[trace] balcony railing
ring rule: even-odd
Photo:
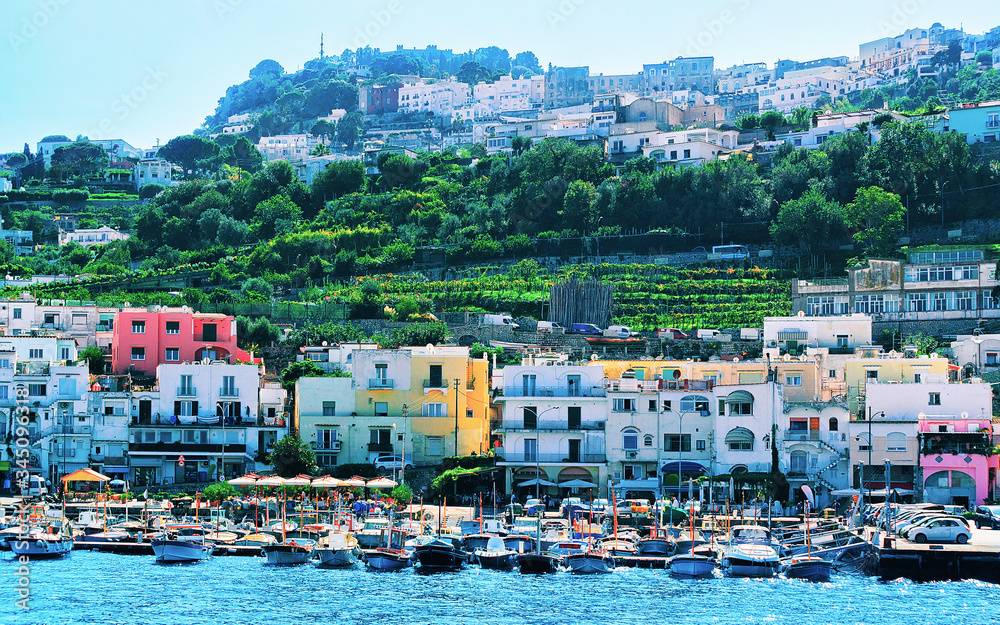
[[[502,455],[504,461],[510,462],[545,463],[602,463],[606,461],[606,454],[577,454],[574,459],[569,453],[559,454],[548,454],[544,453],[536,454],[532,453],[504,452]]]
[[[239,388],[227,387],[221,387],[219,393],[219,397],[230,397],[239,398],[240,394]]]
[[[821,432],[817,429],[812,431],[786,431],[784,435],[784,441],[817,441],[821,440]]]
[[[369,452],[386,452],[390,453],[393,451],[393,447],[391,443],[368,443],[367,447]]]
[[[394,380],[387,378],[370,378],[369,381],[369,389],[390,389],[394,388]]]
[[[508,397],[605,397],[605,390],[603,386],[570,386],[543,387],[537,386],[532,387],[516,386],[509,386],[501,390],[501,395]]]
[[[193,397],[197,396],[197,388],[192,386],[190,387],[180,386],[182,387],[178,387],[176,395],[178,397]]]
[[[434,380],[428,379],[423,379],[423,389],[447,389],[449,385],[444,379],[438,379]]]
[[[552,431],[603,431],[605,428],[605,422],[583,422],[570,425],[567,421],[540,421],[536,423],[534,427],[526,427],[524,421],[510,420],[503,422],[502,428],[506,430]]]

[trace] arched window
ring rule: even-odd
[[[725,441],[730,451],[752,451],[754,447],[754,436],[752,431],[746,428],[738,427],[730,431],[725,437]]]
[[[653,443],[653,436],[649,434],[648,434],[643,437],[643,442],[645,447],[652,447]]]
[[[749,416],[753,414],[753,395],[746,391],[738,390],[728,395],[725,402],[728,406],[728,412],[729,416]]]
[[[639,433],[637,429],[633,428],[627,428],[622,432],[623,449],[629,451],[634,451],[638,449],[638,439]]]
[[[829,431],[833,432],[838,431],[839,427],[839,420],[835,417],[831,417],[829,420]]]
[[[901,432],[891,432],[886,437],[886,450],[889,452],[905,452],[907,447],[906,435]]]
[[[639,113],[638,117],[638,121],[642,122],[646,120],[647,116],[647,112],[643,111]]]
[[[708,399],[702,396],[693,395],[683,396],[680,402],[680,410],[682,413],[687,412],[693,412],[697,411],[707,414],[709,410],[709,403]]]

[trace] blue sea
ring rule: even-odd
[[[268,566],[261,557],[217,557],[194,565],[157,565],[151,556],[123,556],[78,551],[63,559],[30,562],[28,611],[17,607],[18,563],[7,554],[0,564],[0,625],[42,624],[127,624],[131,625],[364,623],[369,624],[587,624],[591,623],[722,624],[971,624],[998,622],[1000,586],[974,581],[932,583],[886,582],[854,573],[839,573],[831,583],[819,584],[787,579],[739,579],[681,580],[672,578],[667,571],[620,568],[605,576],[576,576],[566,573],[538,577],[469,568],[460,572],[422,575],[413,570],[377,573],[358,568],[349,570],[319,569],[312,565],[285,568]]]

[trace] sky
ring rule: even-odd
[[[213,110],[229,86],[243,81],[260,59],[275,59],[289,72],[318,55],[321,32],[328,55],[368,45],[386,50],[434,45],[459,52],[495,44],[511,53],[532,50],[543,65],[589,65],[592,74],[637,73],[647,64],[683,56],[714,55],[716,69],[747,61],[772,63],[779,59],[807,60],[829,56],[858,56],[858,44],[938,22],[976,35],[1000,24],[995,0],[891,0],[887,2],[850,0],[820,4],[798,0],[712,0],[689,2],[635,0],[626,4],[604,0],[508,0],[499,3],[470,0],[285,0],[3,0],[0,11],[0,152],[21,151],[26,141],[34,153],[37,141],[49,134],[123,139],[142,149],[195,130]]]

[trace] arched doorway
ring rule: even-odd
[[[966,472],[955,470],[944,470],[933,473],[925,480],[924,487],[925,500],[930,503],[943,504],[950,504],[966,506],[976,502],[976,486],[975,479]]]

